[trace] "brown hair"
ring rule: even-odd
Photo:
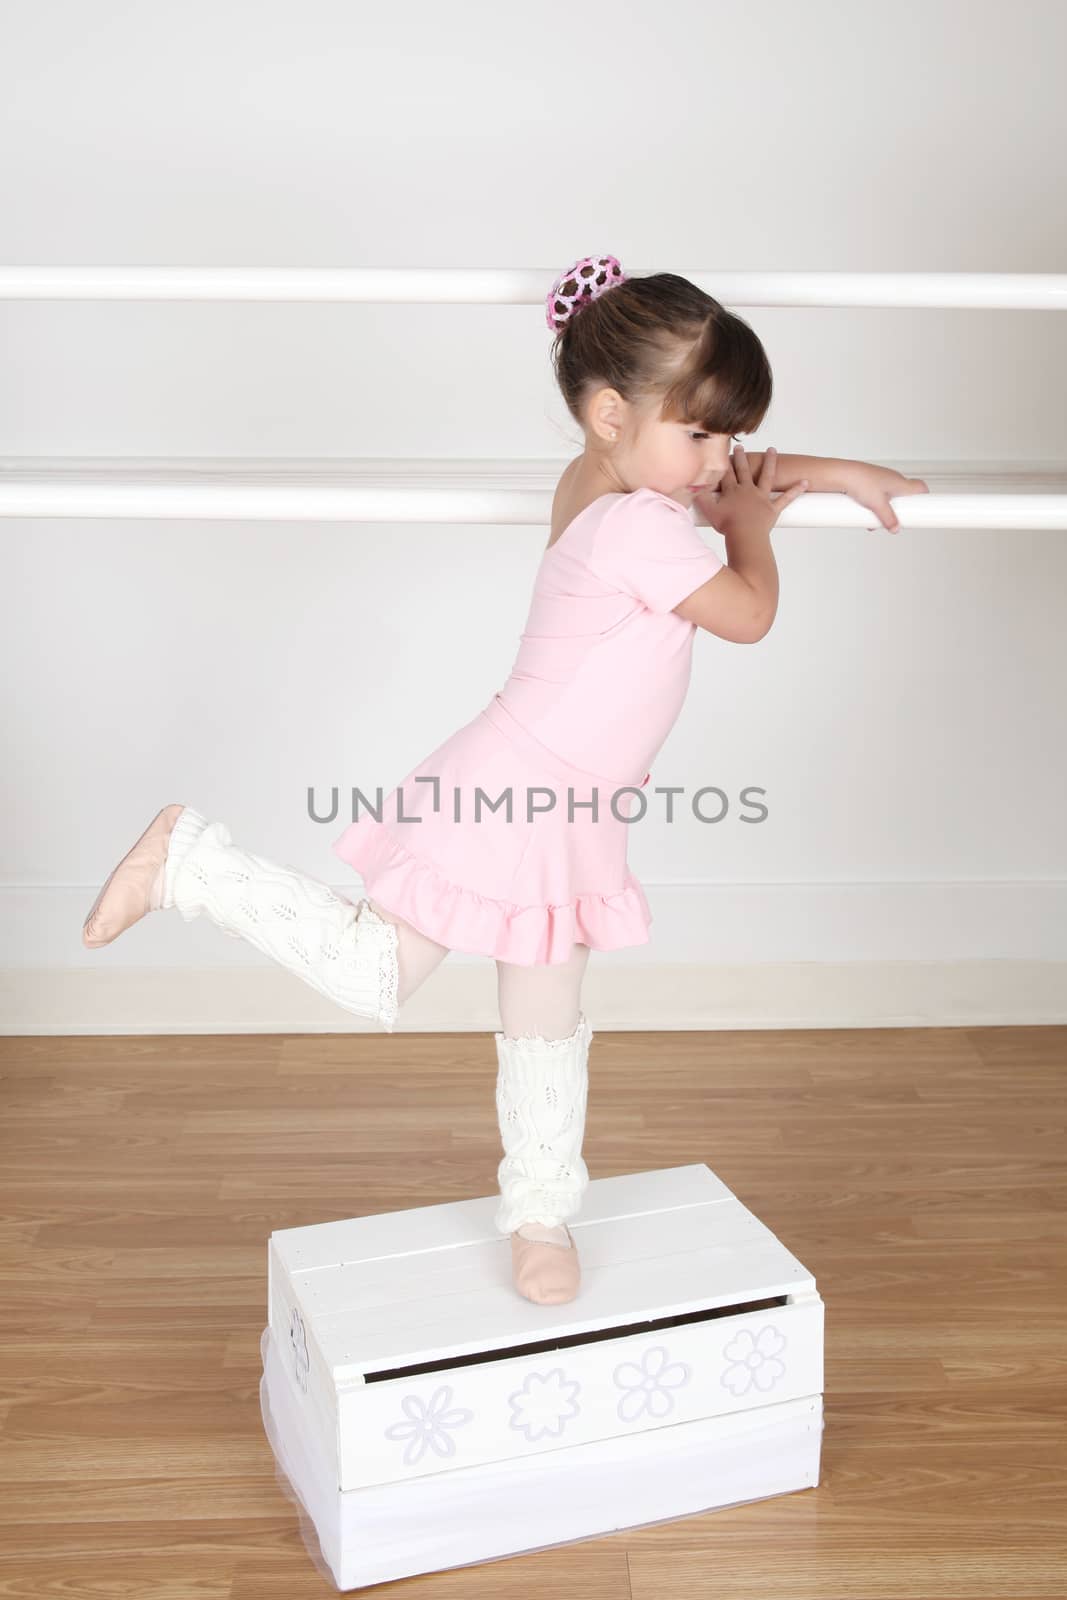
[[[549,356],[564,400],[573,418],[582,424],[581,404],[593,390],[605,386],[615,388],[624,399],[641,407],[659,396],[662,420],[684,422],[720,435],[756,431],[765,416],[772,397],[772,373],[765,350],[751,326],[685,278],[669,272],[626,279],[593,299],[582,301],[556,334]]]

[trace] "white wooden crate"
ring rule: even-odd
[[[822,1426],[823,1304],[810,1273],[703,1163],[593,1180],[570,1227],[581,1256],[582,1282],[577,1299],[561,1306],[535,1306],[512,1286],[510,1243],[493,1225],[498,1195],[273,1232],[268,1253],[269,1324],[263,1335],[263,1419],[280,1471],[309,1519],[302,1523],[311,1555],[342,1591],[814,1486],[818,1481]]]

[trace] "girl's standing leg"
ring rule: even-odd
[[[498,1058],[496,1101],[504,1155],[497,1169],[501,1198],[496,1217],[497,1228],[511,1234],[515,1285],[519,1292],[538,1303],[559,1303],[572,1299],[578,1290],[579,1266],[573,1239],[563,1222],[576,1215],[590,1178],[581,1154],[588,1090],[588,1052],[593,1035],[580,1004],[581,988],[590,952],[588,945],[575,944],[567,963],[526,967],[497,960],[501,1032],[495,1035]]]
[[[574,943],[569,961],[560,964],[523,966],[497,960],[498,986],[498,1002],[502,1028],[505,1036],[540,1035],[547,1039],[561,1039],[572,1033],[579,1022],[581,989],[590,954],[590,946]]]

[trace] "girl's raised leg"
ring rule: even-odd
[[[413,926],[382,907],[372,898],[369,902],[371,909],[379,918],[394,925],[398,933],[398,1006],[402,1007],[406,1001],[436,969],[449,953],[449,947],[434,941]]]
[[[83,942],[91,949],[109,943],[149,910],[176,908],[187,922],[203,912],[232,937],[241,937],[346,1010],[376,1021],[391,1033],[398,1010],[400,930],[377,914],[366,898],[354,903],[335,894],[326,884],[292,869],[236,847],[224,823],[212,822],[189,806],[171,805],[161,811],[108,878],[83,925]]]

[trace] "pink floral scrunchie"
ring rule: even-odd
[[[556,279],[546,299],[546,324],[552,330],[557,330],[588,302],[598,297],[607,290],[626,281],[626,276],[617,258],[611,255],[582,257]]]

